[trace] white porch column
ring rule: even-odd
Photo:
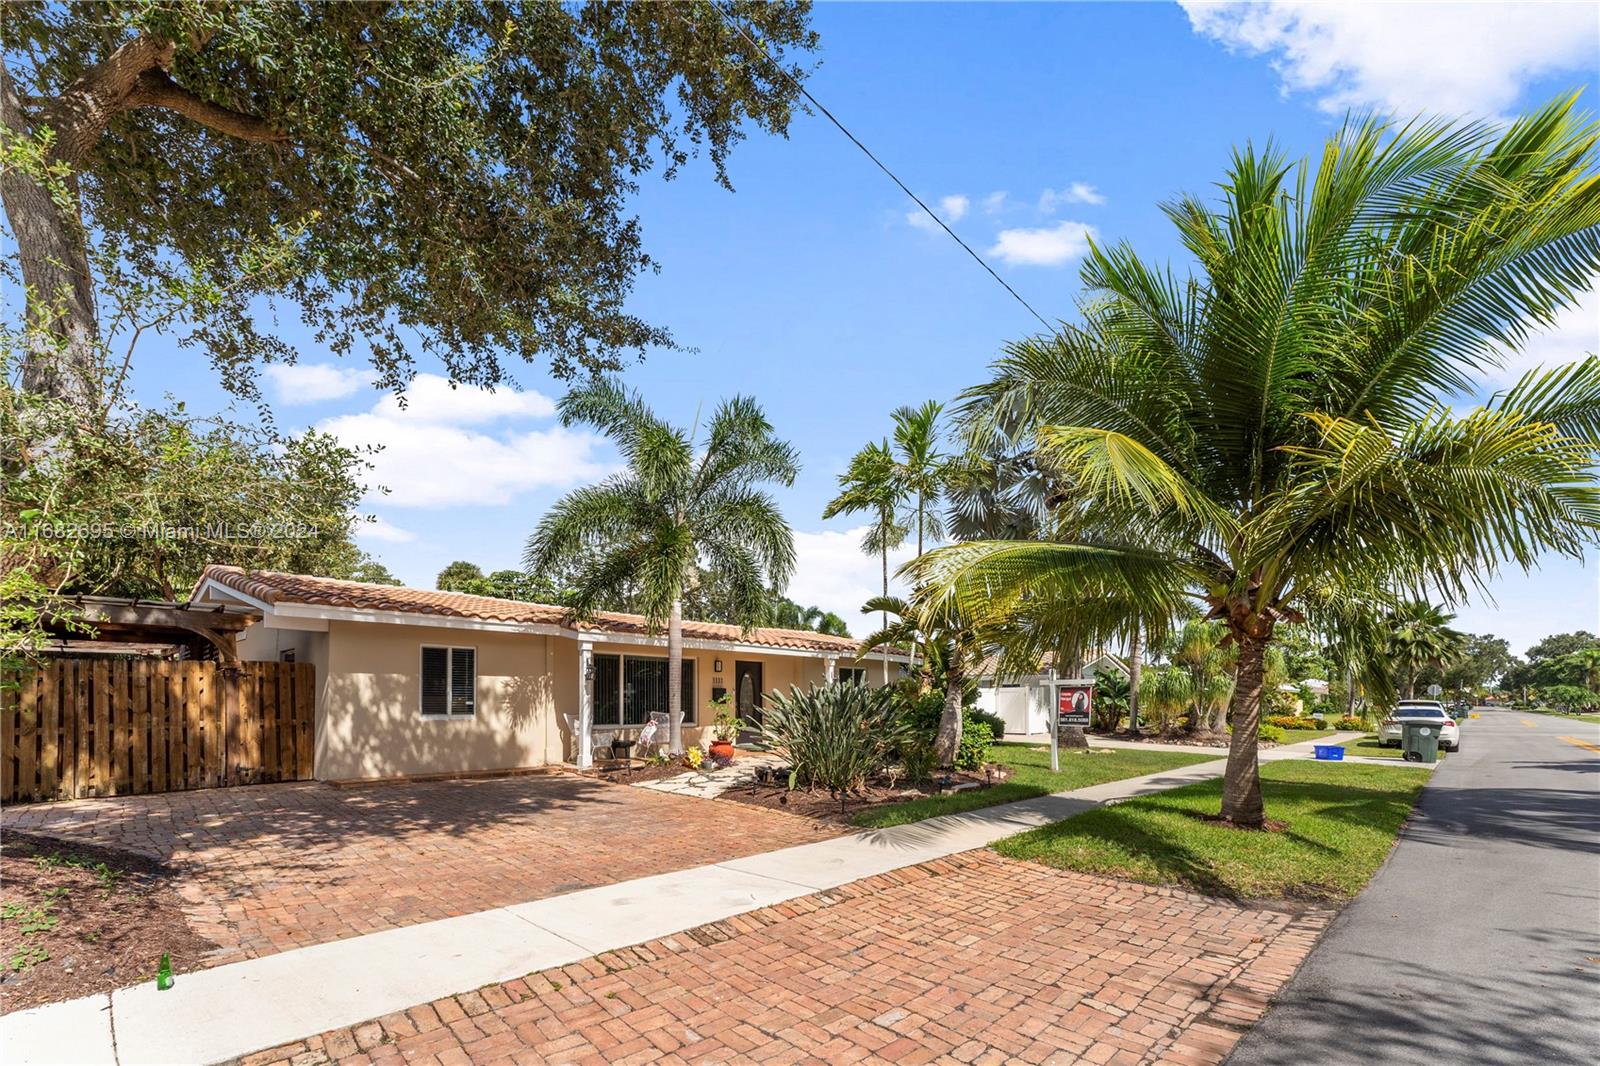
[[[836,682],[837,676],[837,657],[825,657],[825,682],[831,685]]]
[[[580,769],[589,769],[592,765],[592,733],[594,708],[593,691],[593,644],[588,641],[579,641],[579,690],[578,735],[576,739],[577,764]]]

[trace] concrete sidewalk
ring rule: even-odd
[[[1220,776],[1226,764],[1221,759],[1169,771],[790,848],[452,918],[378,932],[181,975],[172,991],[157,992],[151,983],[24,1011],[0,1018],[0,1059],[11,1065],[63,1063],[172,1064],[222,1061],[457,993],[669,935],[823,890],[978,848],[1020,832],[1059,821],[1104,803],[1145,795]],[[1304,753],[1283,747],[1261,753],[1262,762],[1306,757]]]

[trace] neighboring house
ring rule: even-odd
[[[571,762],[587,767],[595,734],[635,735],[652,713],[667,711],[666,633],[651,633],[642,616],[607,612],[579,622],[564,608],[494,598],[210,565],[196,583],[194,601],[246,605],[261,611],[262,621],[240,637],[239,654],[246,661],[293,659],[316,666],[315,777],[320,781],[505,770]],[[713,696],[733,692],[741,718],[758,719],[764,694],[853,676],[876,685],[882,677],[879,652],[858,664],[856,641],[812,632],[685,621],[683,625],[685,745],[706,741]]]
[[[978,668],[978,708],[1002,718],[1007,735],[1027,735],[1048,734],[1051,712],[1054,705],[1053,689],[1057,676],[1052,670],[1053,656],[1043,657],[1036,672],[1020,676],[996,676],[998,659],[990,656]],[[1078,673],[1080,677],[1093,678],[1108,670],[1127,674],[1127,666],[1120,658],[1102,650],[1088,660]]]

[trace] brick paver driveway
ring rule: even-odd
[[[195,928],[221,947],[206,963],[212,965],[815,841],[839,832],[800,818],[743,804],[710,802],[563,774],[491,780],[400,784],[338,789],[309,782],[9,807],[0,816],[4,830],[55,836],[137,852],[172,863],[181,871],[184,906]]]
[[[473,991],[247,1057],[247,1066],[340,1064],[664,1063],[1091,1063],[1199,1065],[1219,1063],[1309,951],[1332,915],[1315,909],[1294,914],[1249,908],[1185,893],[1053,870],[980,851],[866,880],[564,968]]]

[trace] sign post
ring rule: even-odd
[[[1093,679],[1076,678],[1057,680],[1055,684],[1055,714],[1051,734],[1052,770],[1059,771],[1058,738],[1060,730],[1064,728],[1090,728],[1095,684]]]

